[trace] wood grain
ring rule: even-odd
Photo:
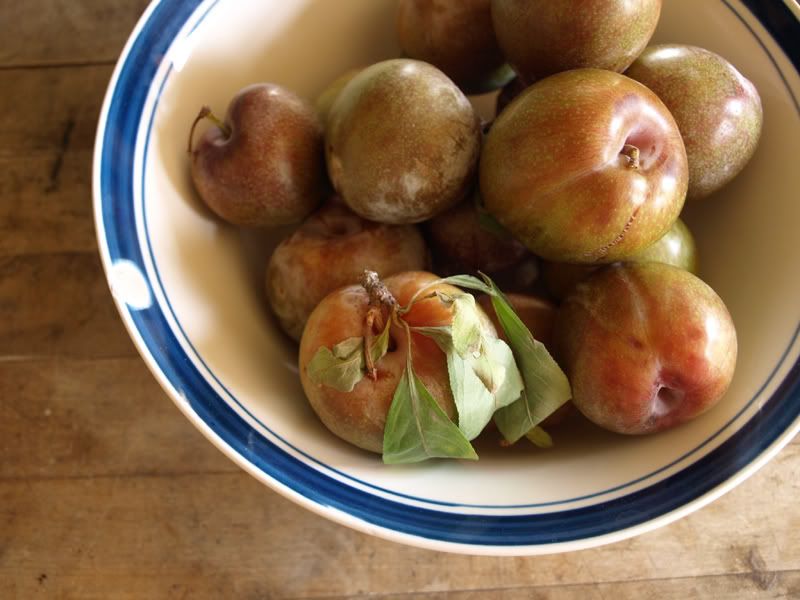
[[[100,358],[127,356],[136,356],[136,351],[123,328],[106,283],[98,254],[25,255],[0,257],[0,356],[5,360],[18,360],[25,357],[59,356],[77,358],[83,357]]]
[[[0,148],[0,158],[30,157],[62,151],[64,146],[76,151],[92,151],[97,120],[107,85],[112,72],[110,65],[67,68],[51,68],[0,70],[0,84],[4,92],[0,97],[0,129],[4,143]],[[91,173],[91,164],[87,168]]]
[[[102,2],[95,0],[39,0],[26,2],[4,2],[0,14],[0,39],[4,40],[0,48],[0,67],[30,68],[45,65],[68,65],[103,62],[108,63],[115,61],[136,21],[148,4],[148,0],[119,0]]]
[[[0,480],[22,480],[105,477],[127,475],[141,476],[219,472],[239,472],[238,468],[191,426],[162,391],[142,360],[137,358],[85,360],[55,359],[0,361]]]
[[[465,600],[474,598],[547,599],[800,598],[800,441],[796,440],[760,472],[721,499],[690,516],[654,532],[613,545],[570,554],[522,558],[501,558],[449,555],[393,544],[340,526],[295,505],[240,471],[190,425],[158,386],[131,344],[111,299],[97,253],[92,221],[91,160],[97,118],[114,61],[148,0],[33,0],[0,3],[0,234],[0,599],[233,598],[354,598],[361,597]]]
[[[111,66],[66,69],[53,68],[0,71],[0,126],[3,142],[0,146],[0,255],[66,252],[96,252],[96,241],[92,220],[91,164],[96,125],[105,87],[111,75]]]
[[[698,513],[664,529],[614,545],[570,554],[520,558],[477,557],[443,554],[385,542],[328,522],[265,490],[262,485],[242,473],[98,477],[44,480],[0,481],[0,519],[5,534],[0,542],[0,597],[30,597],[41,589],[63,598],[272,598],[306,598],[353,597],[370,594],[392,597],[409,593],[412,598],[477,598],[486,595],[514,598],[714,598],[795,597],[800,590],[800,542],[795,533],[800,524],[794,507],[800,470],[800,453],[796,449],[783,454],[749,483]],[[788,479],[794,480],[792,494],[782,489]],[[759,491],[755,501],[751,487]]]

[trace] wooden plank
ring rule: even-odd
[[[67,252],[96,252],[96,243],[92,217],[91,167],[95,129],[104,90],[111,73],[111,67],[89,67],[69,69],[43,69],[12,71],[0,71],[0,124],[3,142],[0,146],[0,256],[13,254]]]
[[[161,389],[143,362],[138,358],[94,360],[68,360],[0,361],[0,479],[72,478],[134,474],[142,475],[211,472],[238,472],[238,468],[200,434],[177,409]]]
[[[0,70],[0,84],[4,92],[0,97],[0,127],[3,143],[0,147],[1,158],[28,156],[65,150],[92,150],[97,119],[112,69],[110,65],[67,68],[56,68]]]
[[[11,358],[54,356],[94,358],[137,356],[136,352],[121,322],[102,272],[99,256],[95,254],[56,254],[0,257],[0,356],[7,360]]]
[[[427,593],[430,598],[447,592],[508,593],[522,597],[595,598],[643,598],[650,589],[662,592],[662,597],[790,597],[797,593],[800,562],[799,518],[796,508],[800,471],[800,451],[792,447],[743,485],[709,507],[673,525],[615,545],[575,553],[538,557],[504,558],[451,555],[407,547],[363,535],[318,517],[268,490],[247,475],[237,473],[176,476],[0,481],[0,597],[32,597],[42,590],[57,598],[216,598],[324,598],[379,594],[392,597],[410,592]]]
[[[800,571],[770,572],[768,581],[761,582],[749,574],[712,576],[595,584],[563,585],[525,588],[510,590],[485,589],[481,590],[446,593],[415,593],[403,595],[404,600],[479,600],[489,597],[504,600],[660,600],[739,600],[773,598],[800,598]]]
[[[0,257],[18,254],[74,252],[96,252],[97,246],[93,221],[91,182],[88,172],[92,154],[88,151],[68,151],[62,156],[56,153],[35,157],[24,157],[13,159],[0,159]]]
[[[148,0],[117,0],[113,2],[90,0],[34,0],[26,2],[5,2],[0,10],[0,39],[4,40],[0,48],[0,67],[10,67],[115,61],[135,23],[148,4]]]

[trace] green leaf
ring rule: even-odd
[[[351,337],[353,338],[348,338],[332,347],[332,355],[339,359],[347,359],[353,356],[355,352],[363,350],[363,338],[359,337]]]
[[[444,303],[448,305],[452,304],[453,298],[439,291],[426,294],[426,292],[437,285],[448,284],[467,289],[471,289],[485,293],[492,293],[490,287],[480,280],[475,277],[468,275],[458,275],[432,281],[417,290],[407,304],[399,309],[398,313],[401,315],[408,313],[415,304],[420,301],[428,298],[436,296]]]
[[[419,333],[433,339],[439,346],[442,351],[446,353],[448,348],[452,345],[452,330],[450,326],[416,326],[411,329],[415,332]]]
[[[363,348],[363,338],[359,337],[345,339],[331,349],[321,346],[307,366],[307,372],[312,383],[326,385],[343,392],[350,392],[364,376],[365,362]]]
[[[535,427],[525,434],[526,438],[535,445],[540,448],[547,449],[552,448],[554,445],[552,438],[542,427]]]
[[[483,335],[481,318],[473,296],[469,294],[462,294],[454,298],[452,324],[452,343],[457,353],[462,357],[479,352]]]
[[[483,374],[479,369],[475,368],[476,373],[482,380],[488,389],[495,397],[495,404],[497,409],[510,405],[518,399],[524,390],[524,380],[515,360],[514,354],[506,342],[498,338],[494,338],[485,341],[486,357],[491,368],[491,380]]]
[[[525,393],[514,403],[498,411],[495,416],[495,421],[506,440],[512,444],[543,421],[571,398],[570,384],[566,376],[544,346],[534,338],[528,329],[516,314],[502,293],[487,276],[487,283],[491,288],[492,303],[499,321],[505,332],[521,372],[525,385]]]
[[[510,349],[503,341],[496,338],[484,341],[484,352],[477,356],[468,356],[464,358],[458,354],[452,346],[447,353],[447,361],[451,387],[459,416],[458,423],[461,430],[469,441],[481,433],[497,410],[514,402],[523,391],[523,382]]]
[[[480,227],[497,237],[503,239],[510,239],[513,237],[509,230],[502,225],[486,208],[479,193],[476,193],[474,197],[474,205],[476,212],[478,223]]]
[[[470,275],[456,275],[454,276],[447,277],[436,282],[453,285],[462,288],[477,291],[488,294],[493,294],[492,287],[475,277]]]
[[[472,369],[471,365],[455,351],[451,345],[446,354],[450,386],[458,414],[458,427],[468,440],[474,439],[482,430],[486,423],[480,424],[481,416],[487,409],[491,410],[491,400],[487,391]]]
[[[494,415],[494,421],[506,441],[512,444],[516,442],[527,434],[532,428],[533,417],[531,408],[528,401],[526,392],[523,389],[523,394],[511,404],[497,411]]]
[[[397,388],[388,414],[384,432],[383,461],[387,464],[415,463],[431,458],[457,458],[477,460],[478,456],[465,436],[447,416],[414,372],[410,360]]]
[[[481,351],[478,355],[468,354],[464,357],[458,353],[454,346],[451,327],[446,326],[439,327],[415,327],[414,331],[430,337],[436,341],[442,351],[446,354],[450,386],[458,412],[458,425],[468,440],[474,439],[483,430],[497,410],[514,402],[523,391],[523,381],[511,350],[505,342],[496,338],[482,338]]]
[[[387,319],[386,325],[380,335],[374,339],[370,347],[370,351],[371,359],[373,364],[377,363],[381,358],[387,354],[389,346],[390,336],[390,328],[391,320]]]
[[[503,87],[511,81],[516,76],[516,72],[506,63],[504,63],[479,81],[471,84],[464,92],[470,95],[477,95],[495,91]]]

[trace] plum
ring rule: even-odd
[[[375,64],[362,70],[343,88],[330,110],[326,135],[326,151],[328,171],[334,187],[351,209],[366,219],[391,224],[415,223],[429,219],[463,200],[473,184],[481,142],[480,123],[469,101],[453,82],[434,66],[416,60],[396,59]]]
[[[308,318],[315,307],[327,294],[341,287],[357,283],[366,268],[390,275],[399,272],[426,269],[428,262],[428,252],[421,234],[414,225],[395,226],[379,224],[365,220],[356,215],[340,202],[334,199],[315,212],[291,235],[280,243],[271,256],[266,271],[266,289],[268,301],[282,328],[290,337],[299,341]]]
[[[518,316],[536,339],[550,349],[552,342],[552,333],[556,315],[557,307],[551,302],[535,295],[518,293],[506,293],[505,296]],[[478,299],[478,303],[484,310],[491,320],[502,339],[506,339],[504,332],[498,321],[489,296],[483,295]]]
[[[285,88],[271,84],[255,84],[240,90],[230,102],[224,122],[218,121],[206,107],[201,111],[192,128],[189,143],[191,149],[193,128],[203,117],[209,117],[216,123],[203,133],[191,153],[191,174],[196,190],[209,208],[224,220],[239,226],[274,226],[298,223],[320,204],[325,186],[322,128],[314,111],[307,102]]]
[[[557,313],[557,307],[551,302],[536,295],[517,293],[506,293],[505,296],[518,316],[536,339],[550,349],[553,343],[553,330]],[[569,401],[547,418],[541,425],[546,429],[558,426],[565,422],[574,412],[574,408]],[[478,303],[484,310],[491,320],[501,339],[507,339],[501,325],[498,320],[489,296],[483,295],[478,299]]]
[[[707,197],[728,183],[744,168],[756,150],[762,129],[763,111],[759,94],[755,86],[724,58],[710,51],[692,46],[672,44],[648,47],[626,72],[628,76],[644,84],[656,93],[670,110],[675,119],[683,137],[687,152],[689,168],[689,184],[687,199]]]
[[[335,79],[320,93],[315,102],[315,108],[322,124],[325,126],[332,106],[341,91],[352,78],[360,72],[361,68],[355,68],[347,71]]]
[[[451,420],[457,415],[451,390],[445,355],[434,340],[412,331],[410,341],[404,328],[395,323],[391,324],[389,352],[375,364],[375,377],[364,377],[347,393],[321,383],[313,382],[308,373],[308,365],[321,347],[330,348],[349,338],[364,336],[370,299],[363,286],[355,285],[338,289],[323,299],[310,316],[300,344],[299,363],[301,383],[311,406],[328,429],[342,439],[363,449],[378,453],[382,453],[384,428],[394,394],[406,366],[407,354],[411,348],[414,370],[427,389]],[[418,301],[402,318],[411,326],[442,327],[452,323],[452,309],[435,297]],[[383,283],[399,305],[405,306],[419,289],[439,278],[435,274],[424,272],[405,272],[386,278]],[[462,291],[450,285],[440,284],[430,288],[431,292],[437,291],[457,296]],[[496,332],[485,314],[481,310],[483,330],[487,335],[496,336]]]
[[[556,356],[571,382],[574,405],[591,421],[611,431],[628,434],[645,434],[672,428],[701,414],[718,402],[728,388],[733,376],[737,354],[737,336],[731,317],[723,301],[707,284],[687,271],[663,263],[649,262],[608,266],[577,285],[559,309],[554,334]]]
[[[648,43],[660,18],[662,0],[645,0],[631,1],[609,0],[491,0],[492,16],[497,39],[501,49],[516,71],[528,82],[559,72],[579,68],[596,68],[622,72],[635,60]]]
[[[672,265],[686,270],[694,274],[698,273],[698,261],[695,241],[689,229],[682,220],[677,219],[668,232],[656,242],[642,251],[626,259],[626,262],[659,262]],[[543,262],[541,266],[542,276],[547,291],[556,299],[563,299],[573,289],[576,284],[585,279],[599,268],[599,266],[562,263]]]
[[[658,97],[644,86],[620,74],[596,69],[579,69],[551,76],[531,85],[498,116],[486,138],[480,164],[480,191],[487,210],[533,253],[553,262],[604,263],[625,259],[652,244],[667,232],[683,207],[687,185],[688,170],[685,149],[675,121]]]
[[[465,201],[425,223],[425,229],[437,265],[445,265],[444,271],[456,273],[482,271],[490,274],[517,265],[528,254],[527,248],[509,236],[504,237],[482,225],[474,201]]]
[[[484,93],[503,86],[514,75],[497,45],[492,24],[490,0],[400,0],[397,15],[397,31],[399,43],[406,56],[433,64],[440,69],[467,93]]]

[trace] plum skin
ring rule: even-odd
[[[315,109],[324,128],[327,124],[328,116],[335,101],[342,90],[361,70],[361,68],[354,68],[345,72],[332,81],[319,95],[315,101]]]
[[[492,18],[499,45],[513,67],[528,83],[559,72],[581,68],[597,68],[620,72],[624,71],[644,49],[653,34],[660,17],[662,0],[640,0],[635,3],[616,0],[492,0]]]
[[[383,449],[383,434],[387,415],[398,384],[406,367],[406,359],[409,346],[404,328],[393,324],[390,334],[392,340],[389,353],[376,363],[377,376],[375,380],[365,377],[349,392],[341,392],[324,384],[312,382],[308,377],[307,366],[320,347],[331,347],[347,338],[363,336],[369,300],[366,291],[359,284],[339,289],[326,297],[311,314],[300,343],[299,360],[300,379],[308,401],[321,420],[331,432],[353,445],[372,452],[381,453]],[[411,332],[411,347],[414,370],[433,397],[452,420],[456,417],[456,410],[450,387],[445,355],[431,338]],[[452,308],[445,306],[437,297],[419,301],[403,318],[411,326],[446,326],[452,322]],[[404,306],[421,287],[440,278],[432,273],[418,271],[401,273],[385,278],[384,283],[400,305]],[[439,284],[429,289],[450,294],[462,294],[462,290],[446,284]],[[496,332],[489,319],[481,311],[484,332],[490,336],[496,336]]]
[[[230,137],[216,125],[207,129],[199,139],[191,153],[191,174],[196,190],[205,203],[217,216],[234,225],[252,227],[275,226],[299,223],[320,203],[325,185],[322,127],[314,111],[308,103],[290,91],[274,84],[254,84],[241,89],[231,100],[226,113],[225,125],[230,128]]]
[[[535,254],[554,262],[607,263],[625,259],[651,244],[665,234],[683,209],[689,170],[684,146],[675,121],[655,94],[641,84],[614,72],[591,69],[579,69],[550,76],[525,89],[496,119],[486,139],[480,163],[480,191],[486,207],[492,215]],[[635,164],[624,152],[633,146],[640,152]]]
[[[692,46],[672,44],[650,46],[638,57],[625,74],[646,85],[658,95],[673,115],[684,139],[689,163],[689,185],[687,196],[688,200],[706,197],[723,187],[739,174],[754,154],[760,138],[763,120],[763,107],[756,87],[724,58],[710,51]]]
[[[733,376],[737,355],[737,339],[734,324],[723,302],[711,288],[696,276],[676,267],[659,263],[629,263],[608,266],[579,284],[559,308],[555,328],[555,352],[571,383],[574,405],[591,421],[608,430],[625,434],[645,434],[669,429],[696,417],[715,405],[726,392]]]
[[[553,329],[558,308],[551,302],[545,299],[531,294],[513,293],[505,293],[504,295],[516,313],[535,338],[550,350],[553,338]],[[497,318],[492,305],[491,297],[483,294],[478,300],[478,304],[482,307],[491,320],[501,339],[507,339]]]
[[[364,270],[369,269],[385,275],[427,268],[428,262],[428,251],[421,234],[414,225],[385,225],[367,221],[353,213],[337,200],[332,200],[314,213],[293,233],[279,244],[270,257],[266,271],[265,284],[268,301],[282,328],[291,337],[299,342],[308,317],[315,307],[327,294],[338,288],[358,282]]]
[[[492,23],[490,0],[400,0],[397,15],[397,33],[400,46],[408,57],[431,63],[440,69],[467,93],[487,92],[505,82],[501,80],[496,82],[498,72],[505,66],[505,60],[496,41]]]
[[[354,212],[369,220],[392,224],[418,223],[429,219],[453,206],[465,197],[473,183],[480,150],[481,134],[480,123],[469,101],[453,82],[438,69],[424,62],[406,59],[395,59],[374,64],[360,71],[340,92],[329,112],[326,133],[326,158],[329,175],[335,189]]]
[[[653,244],[636,254],[627,258],[625,262],[660,262],[673,265],[688,271],[694,274],[698,274],[698,262],[696,244],[691,232],[681,219],[677,219],[668,232]],[[597,271],[600,266],[563,263],[545,262],[541,265],[543,281],[548,292],[558,300],[565,298],[575,285]]]
[[[481,225],[477,210],[471,201],[465,201],[425,223],[424,229],[430,242],[433,254],[437,261],[448,266],[448,271],[479,271],[491,273],[512,267],[528,255],[527,250],[522,244],[510,237],[501,237],[497,234],[486,229]]]

